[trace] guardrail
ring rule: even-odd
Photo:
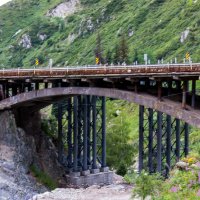
[[[160,67],[175,67],[186,66],[184,67],[193,66],[200,66],[200,63],[189,63],[184,64],[180,63],[182,64],[152,64],[144,65],[146,64],[136,65],[91,65],[75,66],[57,67],[45,67],[35,68],[37,67],[31,68],[17,68],[5,69],[7,68],[0,69],[0,73],[2,71],[17,71],[15,70],[24,71],[43,70],[74,70],[91,69],[100,69],[104,68],[111,69],[115,68],[116,69],[133,68],[143,68]]]
[[[98,75],[102,74],[104,75],[119,74],[117,75],[124,74],[135,74],[142,73],[147,74],[152,73],[157,74],[161,73],[186,72],[191,73],[196,72],[200,73],[200,63],[191,63],[187,64],[167,64],[145,65],[125,65],[121,66],[117,65],[110,66],[102,65],[98,65],[76,66],[69,66],[60,68],[56,67],[33,68],[31,69],[18,68],[12,69],[1,69],[0,72],[0,78],[5,77],[22,77],[26,76],[30,77],[35,76],[41,77],[46,76],[68,76],[72,75],[76,76],[87,75]]]

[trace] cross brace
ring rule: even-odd
[[[149,171],[151,173],[155,172],[159,172],[166,176],[168,175],[170,170],[172,166],[174,166],[177,161],[179,161],[182,156],[187,156],[189,151],[189,128],[188,124],[181,121],[163,113],[157,111],[149,108],[145,108],[144,106],[140,106],[139,111],[139,170],[140,172],[144,169]]]

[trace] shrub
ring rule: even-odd
[[[42,171],[34,165],[31,165],[30,168],[30,170],[35,177],[36,177],[38,181],[45,185],[47,187],[52,190],[56,188],[57,188],[58,185],[57,184],[49,175]]]
[[[133,193],[132,197],[134,198],[139,196],[140,197],[144,200],[145,198],[149,196],[153,197],[158,196],[159,192],[160,188],[161,189],[163,181],[161,175],[159,174],[148,174],[147,172],[143,171],[142,171],[140,175],[135,179],[135,185],[133,189]]]

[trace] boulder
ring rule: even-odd
[[[181,161],[180,161],[176,163],[176,167],[181,170],[187,170],[187,169],[189,166],[189,164],[185,162]]]

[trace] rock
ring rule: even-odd
[[[29,35],[25,34],[23,35],[22,36],[22,37],[19,43],[18,44],[26,49],[30,49],[32,46],[31,39]]]
[[[29,200],[36,200],[34,199],[41,200],[50,200],[48,199],[55,200],[95,200],[122,200],[126,200],[131,199],[131,195],[132,187],[131,187],[127,185],[117,185],[113,184],[115,185],[105,186],[100,188],[99,186],[92,186],[85,189],[71,189],[73,188],[61,189],[59,188],[51,192],[43,193],[45,194],[40,194],[35,196],[31,199]]]
[[[52,17],[59,17],[63,18],[67,17],[67,16],[72,14],[75,13],[78,8],[78,6],[80,3],[80,1],[78,0],[69,0],[69,1],[59,4],[58,6],[48,12],[46,15]]]
[[[92,31],[94,27],[94,25],[92,21],[92,18],[91,18],[87,20],[87,25],[86,26],[89,31]]]
[[[129,29],[128,34],[129,37],[132,37],[134,35],[134,31],[131,29]]]
[[[40,41],[42,41],[46,40],[47,36],[46,34],[37,34],[37,38],[38,37]]]
[[[31,116],[31,122],[29,123],[25,122],[27,130],[30,130],[29,134],[22,129],[17,127],[15,121],[15,117],[12,113],[8,111],[0,112],[0,199],[13,200],[27,200],[31,198],[35,195],[47,191],[47,189],[42,185],[37,183],[35,178],[32,177],[29,173],[30,169],[30,165],[34,164],[47,172],[52,175],[53,178],[61,180],[63,185],[63,170],[57,162],[57,158],[55,154],[55,148],[52,142],[48,138],[44,136],[40,136],[39,129],[33,126],[40,127],[38,123],[39,119],[38,117]]]
[[[69,34],[67,39],[68,43],[69,44],[73,43],[77,36],[76,35],[72,33],[73,34]]]
[[[114,173],[113,176],[113,181],[115,184],[119,184],[124,182],[123,177]]]
[[[185,162],[181,161],[180,161],[176,163],[176,166],[178,169],[185,170],[189,167],[189,164]]]
[[[194,169],[200,170],[200,166],[196,164],[192,164],[190,167]]]
[[[190,32],[189,28],[188,28],[183,32],[181,34],[180,42],[183,43],[184,43],[184,42],[187,38]]]

